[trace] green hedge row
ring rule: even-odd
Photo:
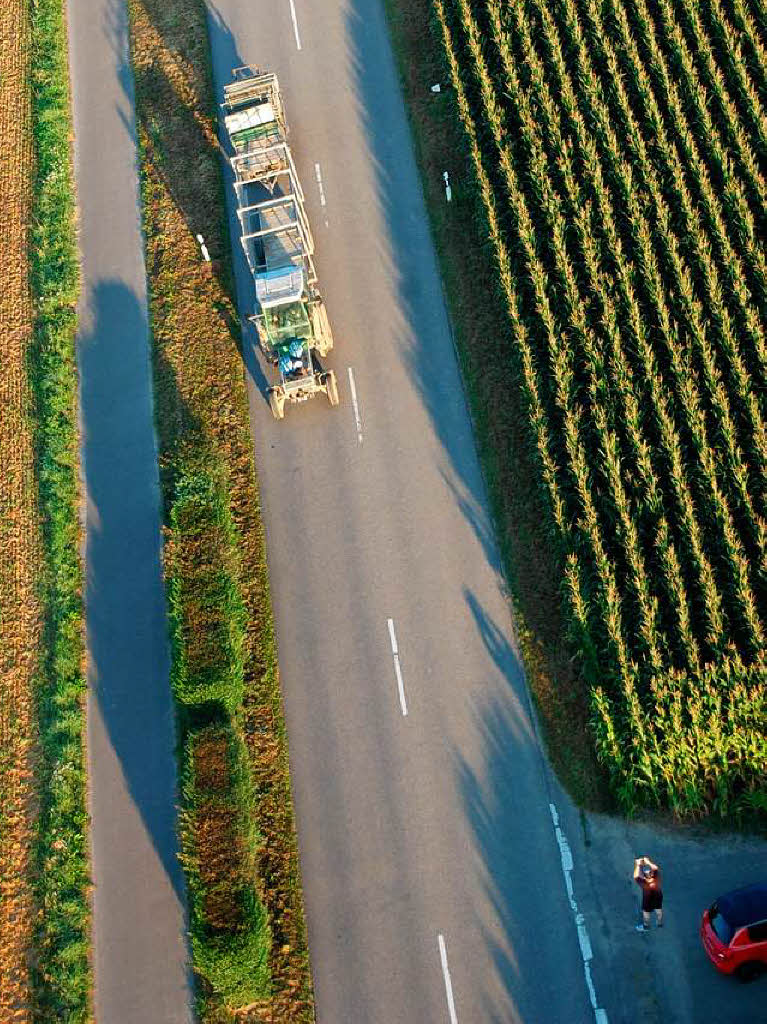
[[[259,895],[257,861],[259,837],[256,825],[256,796],[247,752],[242,735],[241,713],[244,690],[245,609],[238,580],[238,536],[230,514],[228,490],[222,472],[212,465],[199,468],[180,468],[170,509],[166,564],[172,652],[171,681],[178,708],[182,747],[181,782],[182,806],[180,828],[183,861],[189,889],[193,961],[199,981],[229,1005],[244,1005],[269,995],[271,934],[267,915]]]

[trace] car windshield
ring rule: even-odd
[[[709,910],[709,922],[716,935],[723,944],[728,946],[734,934],[734,930],[722,915],[715,902]]]

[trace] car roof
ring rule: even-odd
[[[737,928],[767,919],[767,882],[760,882],[731,892],[719,897],[716,902],[717,907],[724,918],[733,928]]]

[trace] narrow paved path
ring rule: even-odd
[[[233,67],[247,62],[277,71],[283,89],[293,146],[317,243],[317,265],[337,343],[326,363],[335,368],[342,392],[341,408],[331,409],[323,399],[288,409],[283,423],[273,421],[261,390],[263,378],[248,335],[253,433],[264,506],[319,1024],[541,1022],[569,1024],[596,1020],[582,954],[595,981],[597,1006],[610,1008],[609,985],[576,929],[575,911],[589,907],[578,816],[549,777],[536,740],[453,347],[380,0],[209,0],[214,70],[219,97]],[[568,899],[562,867],[571,852],[557,841],[550,807],[553,801],[575,856],[573,902]],[[253,293],[232,223],[241,315],[253,311]]]
[[[159,1024],[191,1021],[191,991],[188,971],[182,875],[176,858],[174,731],[168,677],[168,647],[160,559],[160,501],[153,418],[146,287],[140,220],[133,100],[124,6],[109,0],[72,0],[68,3],[83,290],[79,312],[78,354],[84,488],[87,653],[88,661],[88,754],[93,882],[93,950],[95,973],[95,1011],[98,1024]]]

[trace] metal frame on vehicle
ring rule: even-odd
[[[223,121],[233,151],[229,161],[233,171],[240,239],[254,282],[258,309],[247,318],[255,325],[261,349],[279,373],[279,382],[270,388],[270,404],[275,417],[283,418],[285,401],[301,402],[322,390],[333,405],[339,404],[335,372],[314,366],[313,349],[322,357],[332,348],[333,338],[324,304],[317,288],[317,275],[313,259],[314,242],[304,205],[304,196],[287,139],[287,128],[277,76],[250,66],[234,69],[232,82],[224,88]],[[286,374],[281,367],[286,360],[286,348],[292,340],[302,342],[301,366]]]

